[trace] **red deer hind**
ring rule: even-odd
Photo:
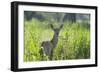
[[[44,17],[48,20],[49,23],[50,21],[50,26],[54,33],[53,38],[52,37],[51,41],[43,41],[41,45],[41,47],[42,53],[47,55],[49,60],[52,60],[53,55],[53,51],[55,47],[56,48],[58,41],[60,30],[62,29],[63,25],[63,21],[65,14],[66,13],[44,13]],[[58,25],[59,23],[59,27],[56,27],[56,28],[52,25],[55,24],[55,21]],[[48,16],[49,14],[50,18]],[[47,14],[47,15],[46,16],[46,14]],[[42,55],[42,57],[43,57],[43,56]]]
[[[54,32],[54,33],[53,37],[51,41],[46,41],[42,42],[41,46],[44,54],[46,54],[48,56],[49,60],[52,60],[53,49],[55,48],[58,42],[58,38],[59,34],[60,31],[63,26],[63,24],[58,28],[54,28],[52,24],[50,24],[51,27]]]

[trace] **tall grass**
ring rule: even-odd
[[[54,48],[53,55],[53,60],[60,60],[77,59],[86,59],[90,58],[90,29],[83,26],[84,24],[75,23],[71,24],[65,22],[63,27],[60,32],[59,36],[57,46],[58,47]],[[41,43],[44,41],[50,41],[52,38],[54,34],[53,30],[50,27],[47,22],[48,21],[40,22],[40,21],[36,19],[32,19],[31,21],[26,21],[25,19],[24,28],[24,37],[25,35],[24,40],[24,60],[25,62],[32,61],[37,61],[48,60],[48,58],[45,54],[41,55]]]

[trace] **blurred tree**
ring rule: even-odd
[[[27,20],[32,20],[30,19],[35,18],[41,21],[49,21],[47,22],[55,25],[56,24],[60,25],[58,24],[63,24],[63,22],[68,22],[75,23],[76,22],[81,23],[88,27],[90,26],[90,14],[86,14],[74,13],[65,13],[51,12],[46,12],[32,11],[25,11],[24,14],[24,18]]]

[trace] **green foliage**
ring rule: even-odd
[[[90,29],[85,27],[82,26],[84,25],[77,23],[69,24],[67,21],[67,23],[65,22],[63,27],[60,32],[58,40],[57,46],[58,47],[54,48],[53,52],[53,56],[52,60],[60,60],[77,59],[86,59],[90,58]],[[38,20],[33,18],[31,21],[25,21],[24,26],[24,37],[25,35],[24,40],[24,60],[25,62],[32,61],[44,61],[48,60],[48,56],[45,55],[41,50],[41,43],[44,41],[50,41],[52,38],[54,34],[54,33],[48,24],[48,22],[46,21],[42,22]]]

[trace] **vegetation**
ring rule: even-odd
[[[70,24],[70,22],[64,22],[64,25],[60,32],[59,37],[58,44],[57,42],[57,47],[54,49],[53,54],[53,59],[51,60],[60,60],[77,59],[86,59],[90,58],[90,28],[87,28],[85,25],[84,27],[85,23],[84,24],[75,22]],[[46,54],[41,53],[41,44],[43,41],[47,41],[51,40],[54,34],[54,33],[48,24],[49,23],[45,20],[46,21],[39,21],[38,19],[34,18],[31,19],[33,20],[25,20],[24,25],[24,37],[25,35],[24,40],[24,60],[25,62],[32,61],[41,61],[45,60],[44,61],[48,60],[48,56],[44,55]]]

